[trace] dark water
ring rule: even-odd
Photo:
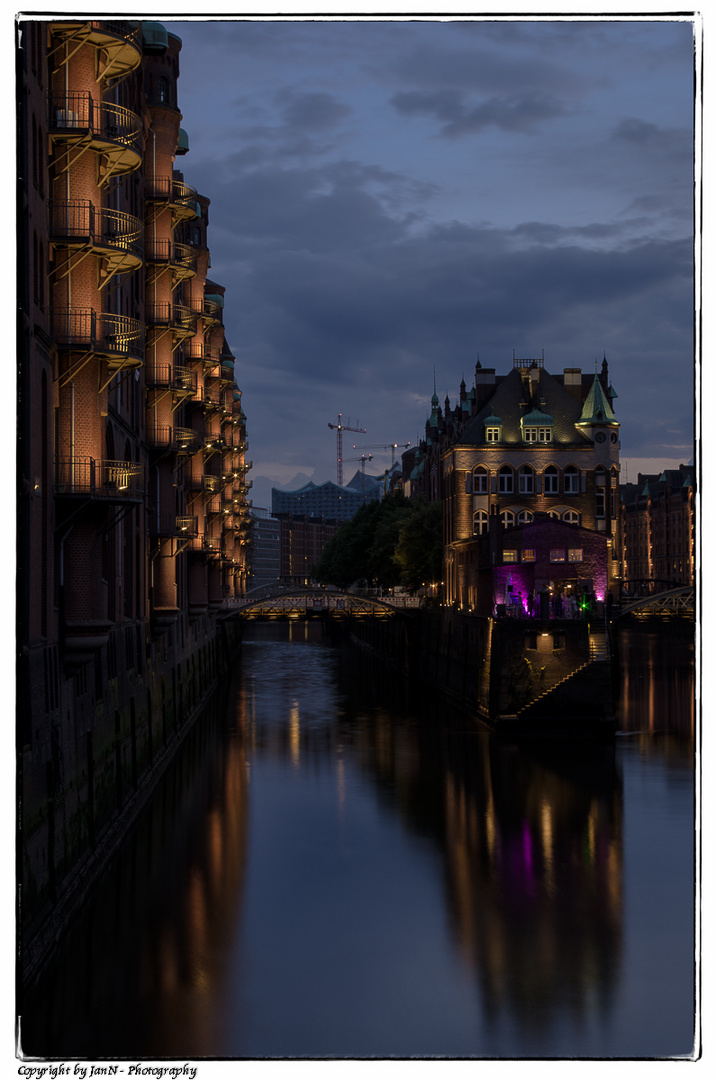
[[[224,714],[220,711],[193,733],[157,797],[36,991],[23,1003],[22,1042],[25,1053],[65,1058],[370,1057],[660,1057],[692,1054],[694,1044],[694,663],[690,638],[640,630],[622,633],[621,731],[613,745],[508,746],[469,724],[360,654],[329,644],[304,624],[253,629]]]

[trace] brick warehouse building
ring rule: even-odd
[[[694,466],[681,464],[678,469],[668,469],[656,474],[638,474],[637,482],[621,484],[621,506],[624,586],[628,592],[638,592],[654,584],[656,591],[669,585],[695,585],[695,522],[696,474]]]
[[[64,19],[22,22],[18,60],[22,254],[19,309],[19,615],[18,732],[22,805],[22,911],[26,966],[42,953],[43,927],[68,905],[80,868],[85,876],[143,790],[153,781],[183,728],[215,683],[233,642],[220,605],[245,592],[249,516],[246,420],[223,327],[224,287],[208,279],[208,200],[187,184],[175,161],[190,150],[177,102],[180,41],[160,24]]]
[[[617,595],[620,576],[619,503],[619,424],[612,409],[616,395],[610,384],[606,358],[599,373],[586,377],[579,368],[566,368],[562,374],[552,375],[544,368],[544,359],[513,359],[512,369],[504,376],[477,363],[473,388],[469,392],[463,379],[454,409],[446,397],[444,411],[435,392],[424,443],[420,447],[421,487],[428,499],[443,501],[445,600],[461,609],[473,610],[484,590],[478,579],[480,560],[477,553],[479,537],[489,532],[493,516],[504,531],[531,523],[537,513],[600,534],[605,544],[606,582],[598,589],[603,600],[605,588]],[[490,614],[491,603],[481,613]]]

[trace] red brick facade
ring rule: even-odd
[[[22,487],[19,510],[20,720],[24,802],[25,914],[35,920],[145,779],[218,674],[222,635],[217,621],[223,601],[245,592],[250,516],[246,422],[223,325],[224,288],[208,279],[208,200],[185,182],[176,160],[189,150],[177,104],[180,40],[155,24],[76,19],[21,23],[21,158],[24,178],[19,447]]]

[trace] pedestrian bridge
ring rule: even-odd
[[[640,620],[656,619],[661,621],[682,620],[695,620],[695,589],[689,585],[664,591],[659,593],[637,597],[632,600],[622,601],[621,606],[616,618],[622,618],[629,617]]]
[[[356,618],[390,619],[395,617],[398,611],[410,606],[417,606],[418,602],[407,598],[379,598],[345,592],[318,590],[296,589],[286,588],[263,593],[258,597],[235,600],[226,605],[229,612],[245,620],[260,620],[264,621],[321,618],[339,619]]]

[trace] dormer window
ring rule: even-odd
[[[535,409],[521,418],[520,423],[523,441],[527,443],[538,443],[547,444],[552,442],[553,418],[539,409]]]
[[[484,419],[485,441],[488,443],[497,443],[501,441],[502,435],[502,423],[501,419],[493,414]]]

